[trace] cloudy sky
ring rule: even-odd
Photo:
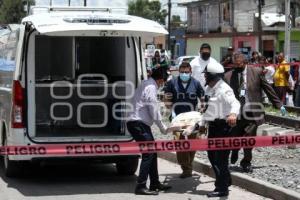
[[[87,2],[88,6],[115,7],[127,7],[127,0],[87,0]],[[181,19],[185,20],[186,18],[186,9],[181,7],[179,7],[178,8],[177,3],[190,1],[192,0],[171,0],[172,4],[172,15],[180,15],[181,17]],[[52,0],[53,5],[68,5],[68,0]],[[39,5],[49,5],[50,0],[36,0],[36,4]],[[75,6],[83,5],[83,1],[85,0],[71,0],[72,5]],[[163,8],[167,9],[167,1],[169,0],[160,0],[162,4]]]

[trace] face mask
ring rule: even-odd
[[[180,79],[184,82],[188,82],[190,78],[190,73],[180,73],[179,78],[180,76]]]
[[[206,61],[210,58],[210,53],[208,52],[202,52],[201,54],[201,58]]]

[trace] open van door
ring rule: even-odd
[[[28,135],[34,143],[44,143],[118,141],[129,141],[133,139],[125,128],[127,114],[130,109],[129,101],[132,96],[137,85],[141,80],[146,78],[146,73],[141,44],[141,37],[152,37],[167,34],[166,30],[158,23],[138,17],[85,11],[86,12],[53,12],[40,14],[27,17],[22,21],[32,24],[36,31],[29,37],[27,60],[27,78],[26,82],[28,105],[27,123],[28,127]]]

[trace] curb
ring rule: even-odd
[[[282,187],[260,180],[256,179],[244,174],[236,172],[231,172],[232,182],[232,184],[245,189],[256,194],[269,198],[271,198],[277,200],[300,200],[300,193],[294,192],[296,191],[286,189]],[[212,169],[210,165],[203,162],[195,158],[193,165],[194,171],[200,172],[212,177],[214,177],[214,174]],[[160,158],[167,160],[174,163],[177,163],[176,153],[165,152],[164,153],[160,153],[158,154]]]

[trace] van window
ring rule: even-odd
[[[15,69],[16,50],[18,39],[18,32],[14,31],[1,36],[0,43],[0,87],[4,87],[11,88],[13,76],[13,73]]]

